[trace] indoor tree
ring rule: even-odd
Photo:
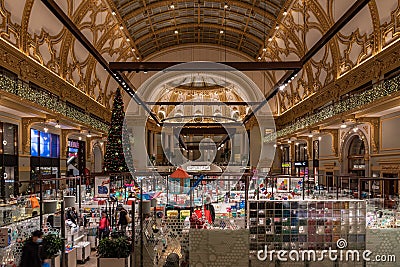
[[[124,105],[120,89],[118,88],[115,95],[114,100],[112,112],[111,123],[108,134],[108,137],[106,145],[106,151],[104,159],[104,171],[110,173],[129,172],[129,169],[133,170],[133,161],[131,151],[131,147],[127,127],[124,119],[125,117]],[[124,145],[125,147],[125,154],[124,151]]]

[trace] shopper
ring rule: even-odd
[[[129,222],[130,222],[130,218],[126,209],[123,208],[123,205],[119,204],[117,208],[117,209],[119,212],[119,217],[117,225],[119,226],[121,231],[124,233],[126,233],[126,229]]]
[[[210,224],[214,223],[215,219],[215,210],[213,205],[212,205],[210,196],[207,196],[205,202],[204,208],[205,216],[207,220]]]
[[[110,232],[110,224],[109,220],[107,216],[107,213],[103,211],[102,214],[102,216],[100,220],[98,232],[99,234],[99,238],[100,240],[109,236]]]
[[[73,207],[69,209],[68,210],[66,214],[67,219],[72,220],[70,221],[76,225],[78,225],[77,222],[77,214],[75,210],[75,207]]]
[[[22,249],[22,253],[20,267],[41,267],[44,259],[44,252],[42,249],[42,241],[43,232],[38,230],[37,230],[32,233],[31,239],[30,237],[25,244]]]

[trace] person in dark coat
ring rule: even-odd
[[[117,208],[117,209],[119,212],[119,219],[117,225],[120,226],[121,231],[125,233],[126,233],[127,226],[129,222],[128,222],[127,218],[128,214],[127,210],[123,208],[123,207],[120,203]]]
[[[42,244],[43,238],[42,240],[43,232],[38,230],[37,230],[32,233],[31,239],[27,240],[23,247],[22,252],[20,267],[41,267],[44,259],[44,252],[42,248]]]

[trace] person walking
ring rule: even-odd
[[[20,267],[41,267],[44,259],[44,252],[42,248],[42,240],[43,232],[39,230],[37,230],[33,232],[31,237],[27,240],[22,249],[22,254],[21,258]]]
[[[117,225],[119,226],[121,231],[124,233],[126,233],[126,229],[129,222],[130,222],[130,218],[126,209],[123,208],[123,205],[119,204],[117,208],[117,209],[119,212],[119,217]]]
[[[98,230],[99,234],[99,238],[100,240],[109,236],[110,230],[110,223],[108,218],[107,217],[107,213],[103,211],[102,213],[102,217],[101,217]]]
[[[212,205],[210,196],[207,196],[205,202],[204,208],[205,216],[207,220],[210,224],[214,223],[215,219],[215,210],[213,205]]]

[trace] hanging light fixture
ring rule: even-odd
[[[57,119],[57,124],[56,122],[55,128],[61,128],[61,127],[58,120]]]
[[[48,132],[48,128],[46,127],[43,128],[43,129],[46,134]]]
[[[89,138],[93,136],[91,134],[89,130],[87,136]]]
[[[344,120],[343,119],[341,126],[340,124],[340,128],[345,129],[347,126]]]

